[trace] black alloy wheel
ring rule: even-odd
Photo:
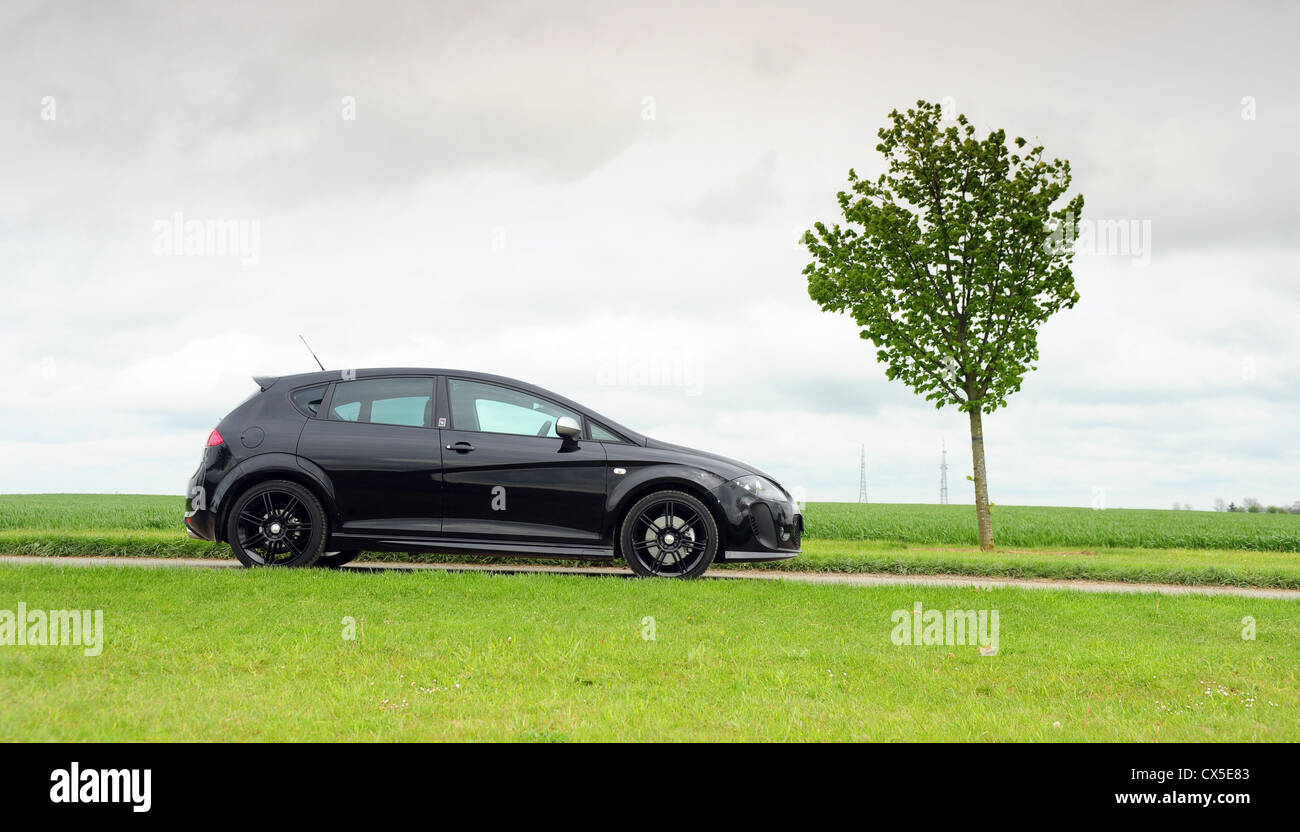
[[[239,497],[229,515],[227,538],[236,557],[246,566],[311,566],[321,557],[326,540],[326,520],[323,508],[314,494],[299,484],[283,479],[255,485]]]
[[[643,497],[629,510],[622,524],[620,539],[623,557],[634,573],[643,577],[695,578],[702,574],[714,560],[718,546],[718,530],[713,516],[700,500],[688,493],[677,491],[659,491]]]

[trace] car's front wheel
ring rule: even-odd
[[[702,574],[713,561],[718,549],[718,529],[712,514],[700,500],[688,493],[677,491],[659,491],[643,497],[627,513],[620,531],[621,548],[625,561],[635,574],[645,577],[695,578]]]
[[[257,484],[239,496],[232,508],[227,523],[227,538],[236,557],[246,566],[309,566],[317,562],[323,552],[327,535],[325,512],[316,496],[306,488],[292,481],[276,480]]]

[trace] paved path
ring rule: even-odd
[[[790,571],[714,569],[706,574],[709,579],[789,580],[810,583],[867,586],[934,586],[1084,591],[1106,593],[1156,593],[1166,595],[1217,595],[1300,600],[1300,590],[1250,587],[1180,585],[1079,580],[1028,579],[948,575],[904,575],[865,573],[802,572]],[[547,573],[589,576],[631,577],[632,573],[624,567],[606,566],[573,567],[546,565],[369,562],[352,563],[343,569],[351,571],[470,571],[500,574]],[[234,559],[208,559],[125,557],[50,557],[2,555],[0,563],[91,566],[177,567],[224,569],[241,567]]]

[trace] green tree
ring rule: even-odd
[[[849,190],[837,194],[844,224],[817,223],[802,239],[815,259],[804,269],[811,298],[827,311],[850,313],[891,379],[899,379],[937,406],[954,405],[969,415],[980,548],[993,547],[981,416],[1006,404],[1038,359],[1037,329],[1054,313],[1079,301],[1070,265],[1083,196],[1077,195],[1057,207],[1072,182],[1068,161],[1043,159],[1043,148],[1018,137],[1008,146],[1005,131],[997,130],[980,139],[964,114],[945,128],[940,104],[918,101],[914,109],[890,112],[891,123],[877,132],[887,171],[871,181],[849,170]]]

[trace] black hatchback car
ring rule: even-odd
[[[764,473],[737,461],[648,438],[565,398],[517,380],[480,373],[429,369],[376,369],[254,378],[259,390],[223,419],[210,434],[201,464],[189,484],[185,525],[191,537],[228,542],[242,564],[275,566],[342,565],[362,551],[416,551],[603,560],[621,557],[637,575],[691,578],[702,574],[711,563],[793,558],[800,550],[803,517],[789,493]]]

